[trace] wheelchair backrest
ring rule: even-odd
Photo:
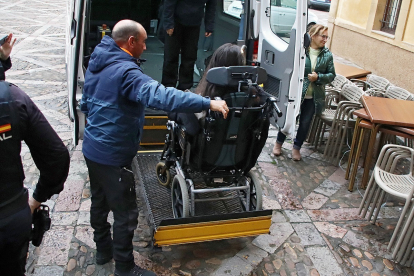
[[[218,113],[214,112],[209,113],[205,119],[203,130],[197,137],[197,152],[191,163],[196,166],[197,171],[207,172],[216,169],[231,169],[249,171],[254,165],[266,141],[268,132],[270,109],[267,103],[255,107],[244,104],[249,98],[247,94],[242,92],[231,93],[225,98],[230,110],[226,120]]]

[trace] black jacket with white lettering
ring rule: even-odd
[[[67,177],[69,169],[69,154],[67,149],[59,137],[50,125],[42,113],[27,95],[15,85],[1,81],[0,84],[0,218],[6,217],[25,208],[28,203],[27,189],[23,185],[24,175],[22,163],[20,155],[21,147],[21,141],[25,141],[30,150],[33,159],[40,172],[40,176],[33,195],[34,199],[40,202],[44,202],[54,194],[58,193],[63,190],[63,185]]]

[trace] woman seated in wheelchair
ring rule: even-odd
[[[238,86],[221,86],[213,84],[207,81],[206,77],[207,73],[211,68],[237,66],[246,66],[245,46],[243,47],[230,43],[226,43],[218,48],[212,55],[204,74],[197,87],[195,93],[213,99],[217,96],[225,100],[229,93],[238,92]],[[175,121],[186,128],[186,132],[192,136],[196,135],[199,131],[206,115],[205,111],[195,114],[187,113],[169,113],[168,115],[169,119]],[[245,104],[247,106],[260,106],[266,101],[267,97],[260,86],[254,86],[249,88],[243,85],[240,90],[248,95],[248,99]]]

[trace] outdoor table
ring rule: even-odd
[[[364,170],[361,183],[361,188],[365,188],[368,181],[369,171],[372,159],[373,151],[378,131],[381,126],[393,126],[409,128],[414,128],[414,101],[401,100],[378,97],[363,96],[362,100],[367,116],[361,116],[359,121],[363,119],[362,117],[368,118],[373,125],[371,131],[364,166]]]
[[[338,74],[344,76],[349,79],[358,79],[366,77],[369,74],[371,74],[371,71],[368,71],[364,69],[356,68],[358,67],[351,66],[336,62],[334,62],[334,65],[336,74]]]

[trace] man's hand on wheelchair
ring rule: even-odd
[[[226,119],[229,111],[229,109],[225,101],[223,100],[211,100],[210,103],[210,110],[213,111],[217,111],[222,113],[224,118],[225,119]]]

